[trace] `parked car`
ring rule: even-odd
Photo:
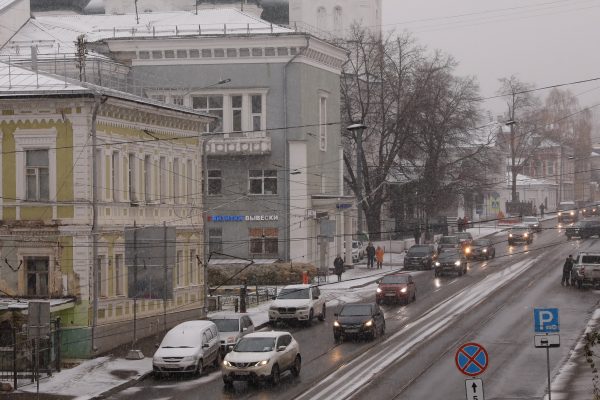
[[[521,242],[529,244],[533,242],[533,233],[528,225],[515,225],[509,230],[508,237],[508,244],[513,245],[516,243]]]
[[[310,324],[316,315],[320,321],[325,321],[326,311],[325,298],[322,296],[318,287],[313,285],[303,284],[297,285],[289,285],[282,288],[275,299],[271,304],[269,310],[269,322],[273,325],[280,321],[288,321],[293,320],[300,321],[304,321]]]
[[[353,241],[352,244],[352,263],[357,263],[359,262],[361,258],[360,254],[360,249],[356,241]],[[344,262],[345,260],[345,244],[344,242]]]
[[[378,305],[388,301],[408,303],[416,300],[416,286],[412,277],[410,274],[402,273],[397,273],[384,276],[379,282],[376,291],[376,301]]]
[[[574,237],[578,237],[582,239],[586,239],[592,236],[600,236],[600,220],[586,220],[580,221],[565,228],[565,234],[569,240]]]
[[[368,303],[360,304],[355,303],[343,305],[339,313],[334,314],[336,318],[333,324],[334,341],[339,342],[346,337],[367,337],[373,340],[378,336],[385,334],[385,318],[379,307],[376,303]]]
[[[212,317],[210,320],[215,323],[218,329],[222,354],[225,354],[230,351],[241,338],[247,334],[254,332],[254,325],[250,317],[244,314],[232,314],[230,315],[225,315]]]
[[[155,375],[170,373],[194,373],[199,375],[202,373],[204,366],[211,364],[218,367],[220,360],[220,345],[218,328],[215,323],[211,321],[196,320],[194,321],[187,321],[180,324],[171,329],[165,336],[153,357],[153,371]]]
[[[471,250],[469,255],[467,255],[467,258],[478,259],[487,259],[495,257],[495,248],[492,240],[484,238],[479,239],[475,239],[471,244]]]
[[[435,276],[438,277],[444,275],[448,273],[456,273],[459,277],[467,273],[467,259],[465,255],[461,250],[457,249],[448,249],[438,254],[438,258],[435,264]]]
[[[403,265],[405,270],[411,270],[432,269],[435,260],[437,256],[436,250],[434,245],[430,244],[424,244],[422,245],[414,245],[410,247],[405,255]]]
[[[574,280],[576,286],[580,289],[587,285],[591,285],[597,288],[600,284],[600,252],[579,252],[574,260],[574,264],[572,272],[572,280]]]
[[[443,236],[439,239],[438,243],[438,245],[437,252],[439,253],[444,249],[455,249],[459,250],[461,245],[461,243],[460,239],[456,236]]]
[[[565,202],[560,202],[557,208],[557,217],[558,223],[570,223],[578,221],[579,213],[575,202],[571,201],[563,201]]]
[[[298,377],[300,373],[302,360],[298,343],[289,332],[277,331],[257,332],[246,335],[237,343],[230,353],[225,356],[221,371],[224,384],[228,386],[237,380],[255,382],[268,381],[275,385],[279,383],[281,374],[286,371],[290,371],[294,377]]]
[[[358,258],[362,260],[365,256],[365,247],[362,242],[357,240],[353,240],[352,242],[352,246],[353,252],[354,254],[355,248],[358,253]]]
[[[524,216],[522,220],[522,224],[527,225],[529,226],[532,231],[537,232],[541,232],[542,230],[542,225],[540,221],[537,217],[533,216]]]

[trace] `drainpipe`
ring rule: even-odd
[[[99,290],[97,258],[98,260],[98,196],[97,167],[97,137],[96,133],[97,123],[97,116],[99,108],[102,103],[101,95],[94,94],[94,105],[92,111],[91,127],[92,145],[92,214],[93,216],[91,232],[92,236],[92,321],[91,342],[91,349],[93,353],[96,351],[96,331],[98,315],[98,292]]]
[[[289,161],[289,143],[288,114],[288,101],[287,97],[288,93],[287,87],[288,83],[287,70],[288,66],[309,47],[310,36],[306,36],[306,47],[303,48],[286,63],[283,70],[283,82],[284,134],[285,146],[284,155],[284,169],[285,177],[284,181],[285,211],[287,215],[286,221],[286,226],[284,231],[285,259],[290,260],[291,258],[290,243],[290,225],[291,220],[290,203],[290,189],[289,174],[290,170]]]

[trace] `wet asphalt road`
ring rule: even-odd
[[[490,367],[483,376],[487,399],[530,399],[543,397],[546,378],[545,351],[533,348],[532,307],[555,306],[561,308],[561,349],[552,349],[551,360],[554,373],[585,326],[591,309],[595,306],[598,296],[590,290],[580,291],[559,286],[563,259],[579,247],[600,246],[600,239],[567,242],[562,231],[555,229],[549,220],[543,233],[537,234],[532,245],[507,247],[505,234],[495,235],[497,257],[493,260],[470,263],[467,276],[435,278],[432,271],[413,272],[417,287],[417,302],[405,306],[393,305],[384,306],[387,330],[386,336],[373,342],[362,341],[334,344],[331,327],[334,309],[329,308],[326,322],[315,322],[312,327],[294,326],[288,328],[301,345],[303,364],[300,379],[284,376],[278,388],[265,385],[254,386],[241,382],[235,384],[233,389],[224,389],[219,371],[209,370],[200,378],[156,379],[152,377],[110,398],[117,399],[324,399],[328,396],[333,398],[380,399],[451,399],[465,398],[464,378],[454,367],[454,351],[462,342],[477,341],[486,346],[490,355]],[[531,261],[530,267],[475,305],[466,304],[467,312],[455,312],[447,324],[431,328],[436,308],[443,302],[486,283],[485,278],[518,263]],[[373,300],[375,286],[371,285],[354,293],[366,300]],[[371,377],[374,366],[386,360],[391,362],[390,367]],[[326,377],[339,375],[341,379],[332,384],[322,382]],[[373,356],[361,365],[355,364],[369,356]],[[370,376],[363,383],[358,379],[364,376]],[[345,370],[352,374],[344,377]],[[416,341],[408,343],[414,337]]]

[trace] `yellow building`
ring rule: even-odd
[[[50,299],[52,317],[60,317],[64,329],[62,337],[64,355],[74,357],[90,356],[131,341],[133,335],[132,264],[126,258],[125,229],[167,226],[175,231],[176,241],[171,241],[173,258],[159,273],[168,273],[168,301],[152,297],[137,300],[137,337],[148,336],[184,320],[203,317],[204,310],[204,279],[200,262],[203,256],[203,226],[201,196],[202,171],[200,133],[213,118],[200,112],[93,86],[78,84],[0,63],[0,260],[0,312],[13,303],[26,304],[28,299]],[[136,259],[140,273],[157,266],[144,260],[143,247]],[[97,246],[94,252],[92,232],[97,232]],[[94,269],[98,275],[97,283],[93,278]],[[92,306],[97,293],[97,307]]]

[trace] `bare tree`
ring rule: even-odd
[[[511,202],[516,203],[519,201],[516,187],[517,177],[529,160],[534,151],[540,146],[540,134],[538,130],[539,124],[539,114],[540,104],[538,99],[532,93],[532,85],[521,81],[514,75],[508,78],[499,79],[501,86],[498,93],[504,96],[508,107],[506,124],[510,126],[510,132],[507,136],[501,133],[501,145],[507,150],[510,162],[509,167],[511,178]]]

